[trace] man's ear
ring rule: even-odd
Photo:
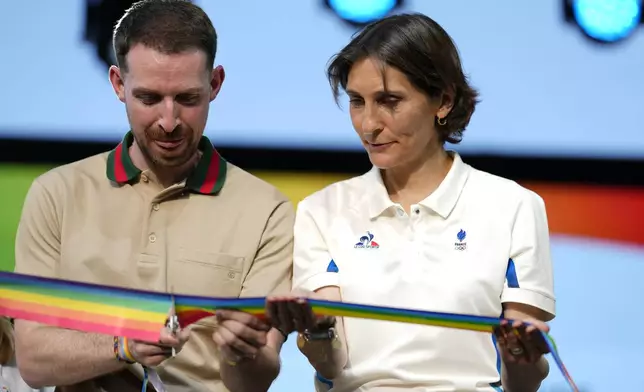
[[[220,90],[225,78],[225,72],[223,66],[220,65],[212,70],[210,84],[211,86],[210,101],[213,101],[217,96]]]
[[[114,65],[109,68],[109,79],[116,94],[118,98],[121,102],[125,102],[125,91],[123,74],[121,69]]]

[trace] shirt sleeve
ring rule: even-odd
[[[552,319],[555,315],[555,302],[553,269],[550,250],[549,232],[545,205],[543,199],[533,192],[529,191],[519,205],[512,230],[512,239],[504,289],[501,297],[502,303],[511,302],[529,305],[550,313]]]
[[[23,207],[16,235],[15,250],[15,265],[14,272],[46,277],[57,277],[59,268],[61,247],[61,217],[62,212],[51,192],[37,178],[28,190]]]
[[[273,294],[285,294],[290,292],[292,281],[293,245],[293,232],[294,210],[292,203],[285,201],[277,206],[269,218],[263,232],[257,252],[249,271],[244,281],[240,297],[261,297]]]
[[[293,284],[293,289],[300,289],[310,291],[315,291],[321,288],[329,286],[339,286],[339,271],[337,266],[331,256],[320,227],[313,214],[308,200],[300,202],[297,209],[294,228],[295,232],[294,251]]]

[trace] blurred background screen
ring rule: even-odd
[[[598,49],[564,19],[561,1],[525,1],[519,6],[512,0],[500,0],[493,3],[460,0],[440,1],[408,1],[399,10],[424,12],[440,22],[457,43],[472,84],[481,90],[481,101],[460,151],[508,154],[626,157],[644,157],[644,131],[637,125],[644,101],[644,34],[636,34],[616,47]],[[352,150],[361,148],[347,121],[347,112],[335,106],[325,76],[325,64],[348,40],[355,30],[323,7],[322,1],[269,1],[241,0],[225,2],[197,1],[211,16],[220,36],[217,62],[226,68],[226,78],[221,95],[215,102],[207,132],[220,146],[263,146]],[[69,0],[62,2],[5,2],[2,12],[12,20],[0,26],[4,55],[1,67],[6,77],[1,104],[0,132],[8,137],[117,141],[128,126],[123,107],[109,86],[106,68],[97,55],[96,45],[84,38],[104,22],[108,30],[114,23],[107,18],[86,24],[87,6],[85,0]]]
[[[551,328],[569,370],[584,392],[644,391],[644,372],[639,357],[644,348],[642,335],[644,286],[638,281],[644,274],[644,129],[641,119],[644,106],[644,35],[640,0],[445,1],[395,0],[203,1],[196,1],[211,17],[220,37],[216,63],[224,66],[227,75],[220,96],[214,101],[206,133],[226,158],[276,185],[295,202],[327,185],[369,169],[370,164],[350,124],[345,97],[337,107],[324,74],[328,59],[346,44],[360,22],[392,12],[423,12],[438,21],[455,40],[471,82],[481,93],[481,101],[460,146],[448,146],[462,153],[465,161],[481,169],[510,178],[538,192],[546,201],[552,237],[558,315]],[[0,96],[0,269],[13,269],[13,243],[24,196],[34,178],[52,167],[113,148],[129,128],[123,104],[117,100],[106,75],[112,61],[111,28],[132,1],[32,1],[2,2],[4,21],[0,26],[1,68],[5,93]],[[295,347],[293,337],[284,348],[282,373],[270,391],[287,392],[312,391],[313,370]],[[566,391],[565,382],[554,365],[541,391]]]

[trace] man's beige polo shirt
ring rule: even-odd
[[[122,142],[112,151],[53,169],[35,180],[27,194],[16,238],[16,272],[102,284],[203,296],[224,297],[264,296],[276,291],[288,292],[291,285],[294,208],[277,189],[224,160],[204,136],[201,141],[202,158],[189,178],[183,182],[164,189],[150,172],[137,170],[127,151],[134,138],[129,132]],[[211,337],[217,325],[213,317],[195,323],[190,340],[178,356],[165,362],[158,370],[169,391],[226,391],[220,380],[216,346]],[[128,373],[104,377],[95,382],[101,391],[140,391],[141,384]],[[143,376],[138,364],[131,369],[139,377]],[[84,385],[81,390],[93,390]]]

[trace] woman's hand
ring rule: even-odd
[[[548,332],[549,328],[547,324],[542,321],[533,319],[524,321],[515,321],[511,324],[506,320],[502,321],[501,325],[495,328],[494,332],[504,363],[509,364],[533,364],[539,361],[542,356],[550,352],[549,348],[543,337],[541,332]]]
[[[307,331],[323,330],[335,325],[335,318],[328,316],[315,316],[307,299],[316,297],[316,293],[308,292],[298,291],[286,296],[276,296],[268,297],[266,303],[266,312],[272,325],[286,334],[296,331],[300,333]]]

